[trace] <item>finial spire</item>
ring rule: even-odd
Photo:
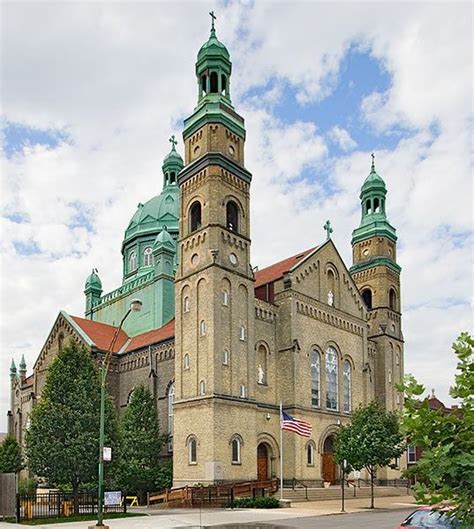
[[[215,16],[214,11],[210,11],[209,14],[211,18],[211,32],[214,32],[215,30],[215,21],[217,17]]]
[[[17,371],[15,363],[13,357],[12,360],[10,370],[10,375],[15,376]]]
[[[372,160],[371,167],[371,172],[375,172],[375,155],[372,151],[371,156]]]
[[[333,228],[332,230],[331,224],[329,220],[328,219],[323,227],[323,228],[326,232],[326,236],[327,240],[330,240],[331,238],[331,233],[333,233]]]
[[[21,360],[19,365],[20,371],[25,371],[26,369],[26,362],[24,356],[24,354],[22,354]]]
[[[176,139],[174,133],[169,139],[169,141],[172,145],[172,150],[174,151],[176,150],[175,147],[177,144],[178,143]]]

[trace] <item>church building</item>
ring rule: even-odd
[[[86,347],[98,361],[113,344],[107,387],[119,413],[123,412],[136,385],[146,384],[153,393],[163,430],[170,435],[162,457],[173,457],[173,485],[280,478],[280,401],[285,412],[312,424],[312,436],[308,439],[284,431],[284,479],[296,479],[315,487],[324,481],[335,482],[338,470],[333,459],[333,437],[340,425],[348,423],[355,408],[376,398],[389,410],[401,409],[402,397],[395,385],[402,380],[404,360],[400,302],[400,269],[396,257],[397,232],[387,219],[387,190],[383,179],[377,174],[374,161],[360,191],[361,221],[352,234],[353,264],[348,269],[331,238],[330,222],[325,223],[326,236],[297,254],[258,270],[251,260],[251,230],[250,207],[252,175],[245,165],[246,124],[231,102],[231,64],[228,49],[218,40],[213,20],[209,38],[199,51],[196,64],[197,106],[183,124],[184,160],[177,151],[175,138],[162,164],[163,186],[161,193],[138,206],[126,229],[122,246],[123,266],[122,285],[105,294],[96,268],[85,282],[85,313],[83,318],[60,311],[28,377],[24,358],[17,369],[13,360],[10,372],[11,404],[8,419],[8,430],[23,444],[29,414],[43,388],[49,364],[70,338]],[[131,314],[118,328],[133,299],[142,300],[142,311]],[[399,470],[381,469],[379,478],[399,477]]]

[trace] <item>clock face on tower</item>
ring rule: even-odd
[[[229,260],[232,265],[235,266],[238,264],[238,259],[235,253],[231,253],[229,256]]]

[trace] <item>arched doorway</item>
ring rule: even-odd
[[[269,477],[269,451],[268,446],[264,443],[260,443],[257,448],[257,477],[259,481],[267,480]]]
[[[335,485],[336,479],[336,465],[334,459],[334,437],[330,434],[325,440],[323,445],[322,460],[322,477],[323,481],[328,482]]]

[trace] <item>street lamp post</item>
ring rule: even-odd
[[[100,405],[100,426],[99,449],[98,485],[98,520],[95,527],[104,527],[103,520],[104,485],[104,458],[105,422],[106,379],[109,365],[113,349],[124,322],[131,312],[140,312],[143,303],[138,299],[133,299],[130,304],[130,307],[123,317],[113,336],[106,354],[103,358],[100,368],[101,396]]]

